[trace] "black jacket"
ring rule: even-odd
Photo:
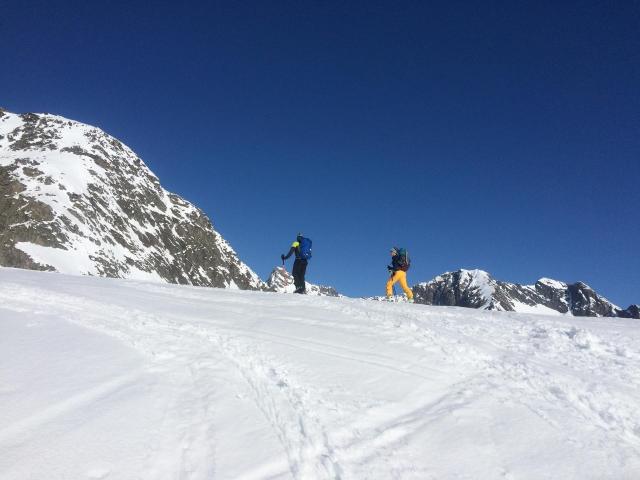
[[[409,268],[405,265],[401,264],[401,256],[399,255],[394,255],[392,258],[392,265],[391,265],[387,267],[389,271],[391,271],[395,272],[401,270],[405,271]]]

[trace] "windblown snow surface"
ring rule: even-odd
[[[457,479],[639,479],[640,473],[640,322],[622,319],[561,317],[333,298],[205,288],[17,270],[0,268],[0,478],[5,479]]]

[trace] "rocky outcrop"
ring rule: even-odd
[[[244,289],[262,289],[264,285],[253,271],[241,262],[232,248],[213,227],[211,221],[201,210],[177,195],[167,192],[141,159],[124,144],[97,128],[54,115],[42,114],[17,115],[1,110],[0,115],[0,265],[4,266],[113,277],[152,279],[173,283]]]

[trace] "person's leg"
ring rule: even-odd
[[[396,272],[401,274],[399,277],[400,284],[403,290],[407,296],[409,300],[413,299],[413,293],[411,289],[409,287],[407,283],[406,276],[406,272],[402,271]]]
[[[302,271],[302,261],[297,258],[294,262],[292,270],[293,278],[294,276],[295,293],[300,293],[304,288],[304,274]]]
[[[400,271],[396,271],[392,276],[390,276],[387,282],[386,287],[386,296],[388,297],[392,297],[393,293],[393,286],[398,280],[398,273],[400,273]]]
[[[306,282],[305,278],[308,261],[306,260],[301,260],[300,263],[300,285],[301,293],[306,293]]]

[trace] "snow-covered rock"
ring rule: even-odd
[[[624,310],[598,294],[587,285],[581,282],[569,284],[546,278],[539,279],[534,285],[523,285],[495,280],[488,273],[481,270],[461,270],[445,273],[428,282],[421,283],[413,287],[416,303],[433,305],[456,306],[492,310],[552,314],[568,314],[576,316],[592,316],[640,318],[637,305],[633,305]]]
[[[280,293],[293,293],[295,289],[293,275],[283,267],[279,266],[274,268],[266,283],[269,291]],[[305,282],[306,293],[309,295],[322,296],[329,296],[338,297],[340,295],[335,288],[328,286],[317,285]]]
[[[177,195],[167,192],[156,177],[132,150],[100,129],[61,117],[47,114],[13,114],[0,109],[0,265],[14,267],[99,276],[147,279],[173,283],[245,289],[265,288],[258,276],[240,260],[232,248],[213,227],[211,222],[201,210]]]

